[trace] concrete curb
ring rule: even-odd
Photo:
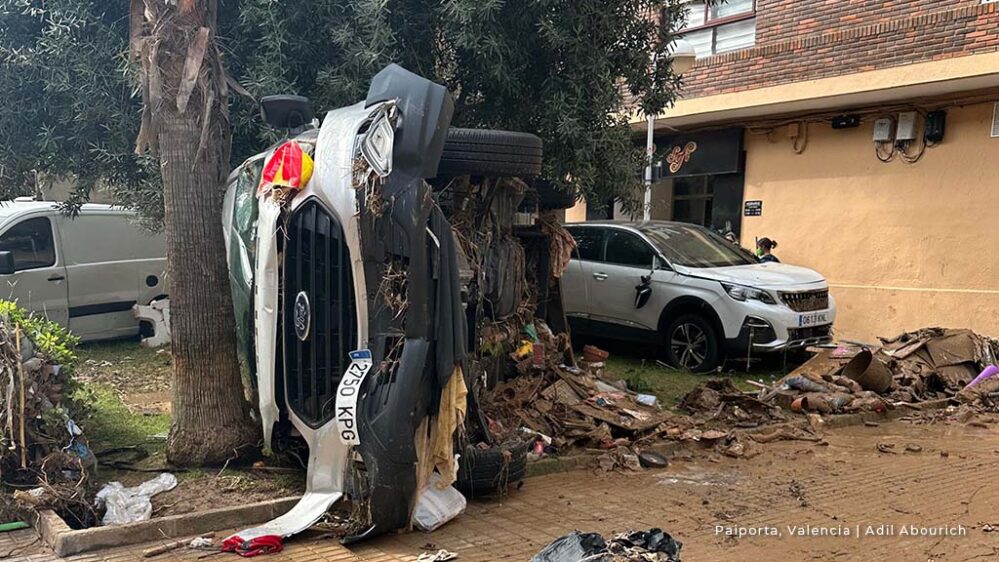
[[[58,556],[63,557],[109,547],[115,547],[169,539],[193,536],[221,529],[234,528],[249,524],[265,522],[285,513],[298,502],[299,497],[289,497],[245,505],[222,508],[165,517],[127,524],[78,530],[73,530],[52,510],[43,510],[39,512],[34,525],[41,538]]]

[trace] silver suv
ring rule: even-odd
[[[752,255],[704,227],[683,223],[652,221],[644,223],[597,222],[566,225],[579,246],[562,279],[565,307],[574,335],[586,335],[641,342],[660,347],[672,365],[699,373],[714,370],[727,356],[753,354],[799,348],[830,341],[836,309],[824,277],[811,269],[777,263],[759,263]]]

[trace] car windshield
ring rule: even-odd
[[[642,231],[672,264],[688,267],[701,268],[749,265],[757,263],[751,256],[715,233],[697,226],[678,224],[643,226]]]

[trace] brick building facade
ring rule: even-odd
[[[676,172],[664,166],[664,179],[653,186],[652,219],[692,222],[735,233],[746,248],[763,235],[780,242],[776,253],[784,262],[814,268],[826,277],[840,309],[834,329],[838,336],[868,341],[929,325],[967,327],[999,337],[999,234],[994,213],[999,206],[999,2],[982,0],[731,0],[714,6],[692,0],[690,25],[682,32],[698,53],[698,62],[685,74],[678,102],[655,119],[657,159],[679,150],[690,157]],[[635,144],[644,144],[645,120],[634,116]],[[584,218],[581,208],[570,217]]]
[[[755,10],[755,46],[704,58],[685,76],[684,98],[742,91],[800,81],[881,69],[913,63],[996,51],[999,46],[999,3],[984,3],[979,0],[782,0],[757,0]]]

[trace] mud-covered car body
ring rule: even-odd
[[[286,536],[310,527],[338,500],[349,497],[363,516],[343,539],[348,541],[408,526],[418,491],[423,484],[420,437],[442,417],[475,419],[474,399],[465,404],[464,392],[479,366],[465,360],[478,338],[468,336],[479,306],[469,306],[469,291],[477,293],[481,275],[471,273],[439,198],[449,180],[438,177],[439,166],[453,176],[474,173],[484,158],[493,158],[493,173],[512,176],[540,170],[541,148],[538,138],[501,137],[467,130],[450,131],[461,143],[447,142],[453,105],[450,94],[443,88],[393,65],[375,76],[366,101],[327,113],[319,129],[308,130],[293,138],[316,162],[312,179],[301,191],[287,195],[258,193],[261,172],[273,149],[250,159],[231,175],[223,213],[240,346],[252,370],[266,449],[275,444],[276,433],[301,434],[309,448],[306,497],[290,512],[266,525],[238,534],[244,541],[267,534]],[[452,435],[440,436],[450,447]]]

